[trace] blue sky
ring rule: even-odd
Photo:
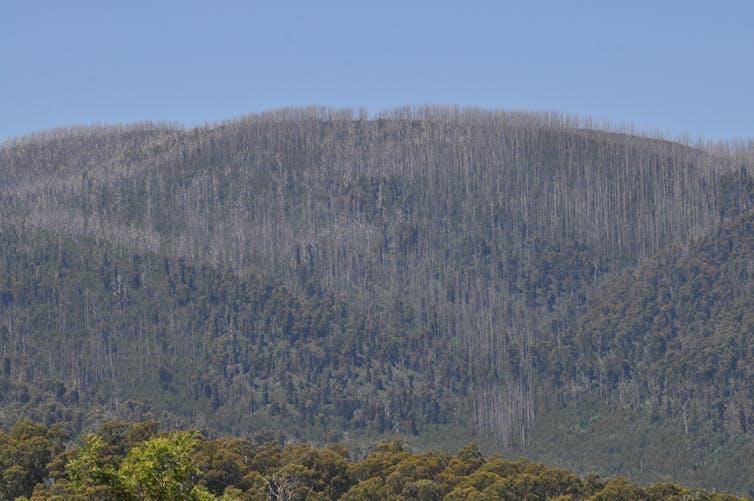
[[[178,122],[188,127],[279,107],[305,105],[366,108],[372,113],[401,104],[457,104],[499,109],[560,111],[590,116],[677,136],[685,133],[713,140],[754,137],[754,1],[473,1],[250,1],[81,1],[3,0],[0,4],[0,140],[54,127],[149,120]]]

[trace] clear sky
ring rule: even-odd
[[[399,104],[458,104],[510,110],[545,110],[581,114],[677,136],[684,133],[713,140],[754,137],[754,1],[636,0],[404,1],[292,1],[0,0],[0,141],[42,129],[97,123],[124,123],[145,120],[178,122],[188,127],[279,107],[305,105],[365,108],[372,114]]]

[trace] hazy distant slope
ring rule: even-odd
[[[331,228],[335,222],[352,226],[358,222],[377,230],[394,216],[408,215],[422,233],[439,226],[446,233],[470,222],[483,231],[521,240],[521,235],[575,238],[592,246],[606,259],[633,259],[700,229],[717,219],[716,174],[728,167],[731,160],[674,143],[573,127],[578,121],[560,116],[445,110],[402,110],[378,120],[353,120],[351,113],[303,109],[255,115],[216,128],[184,132],[144,124],[128,128],[106,128],[45,135],[0,148],[4,190],[23,208],[37,201],[44,215],[64,210],[71,228],[80,230],[87,210],[108,222],[175,232],[194,242],[203,236],[226,237],[226,226],[252,228],[282,221],[286,230]],[[272,234],[281,250],[314,238],[311,234],[290,238]],[[31,198],[20,197],[51,178],[60,183]],[[244,261],[250,251],[237,250],[224,258]],[[439,246],[432,238],[421,238],[422,247]],[[490,241],[492,251],[504,246],[501,242]],[[254,242],[245,242],[244,248],[254,249]]]
[[[536,429],[556,404],[581,402],[577,389],[596,387],[582,402],[610,406],[627,386],[638,396],[628,404],[639,420],[648,415],[643,406],[650,393],[642,372],[650,359],[656,372],[671,364],[653,351],[648,359],[615,350],[613,319],[599,324],[596,303],[585,302],[590,290],[608,278],[675,244],[684,245],[753,206],[750,154],[708,149],[592,128],[587,121],[555,115],[426,108],[397,110],[372,120],[328,109],[292,109],[245,117],[219,126],[190,130],[148,125],[59,132],[5,144],[0,150],[0,221],[28,240],[29,256],[51,253],[58,234],[73,243],[75,259],[100,263],[102,258],[80,242],[104,242],[127,263],[150,254],[154,262],[180,260],[193,269],[203,266],[232,285],[261,276],[284,288],[293,301],[322,301],[348,311],[343,320],[333,321],[321,351],[333,381],[343,378],[360,403],[334,409],[324,395],[313,398],[324,416],[338,416],[338,426],[422,433],[435,424],[469,426],[496,437],[501,446],[524,448],[546,431]],[[290,428],[313,426],[302,396],[310,377],[283,363],[265,377],[286,389],[284,405],[297,409],[281,422]],[[190,315],[160,289],[131,297],[136,302],[154,301],[161,317],[200,318],[208,298],[190,296]],[[195,347],[208,328],[232,348],[259,318],[256,313],[238,326],[229,320],[210,327],[171,327],[175,333],[189,332]],[[241,427],[233,403],[244,399],[229,399],[230,407],[199,406],[195,412],[220,426]],[[102,316],[126,340],[131,310]],[[674,342],[651,322],[630,327],[631,334]],[[240,358],[238,371],[216,376],[231,388],[233,376],[254,380],[249,363]],[[216,364],[204,346],[185,376]],[[636,304],[630,310],[614,295],[614,315],[647,317]],[[26,329],[48,336],[49,325],[29,315]],[[344,342],[356,336],[366,337],[359,350],[340,353]],[[158,343],[149,356],[182,359]],[[83,343],[101,344],[101,326],[83,336]],[[694,406],[711,411],[714,402],[694,393]],[[604,367],[608,346],[611,365],[629,364],[616,375]],[[286,338],[288,326],[270,332],[270,343]],[[287,314],[294,325],[305,313],[295,308]],[[97,298],[108,292],[96,283],[88,290]],[[377,399],[380,408],[366,411],[369,398]],[[17,280],[34,281],[30,267]],[[175,402],[184,400],[186,387],[177,390]],[[660,422],[679,418],[677,408]],[[6,319],[16,306],[2,305]],[[749,438],[750,428],[732,434]],[[289,343],[277,351],[298,350]]]
[[[113,134],[107,129],[2,149],[5,177],[14,181],[3,189],[3,210],[13,222],[108,239],[113,243],[232,266],[240,272],[257,269],[283,279],[289,286],[342,295],[350,302],[389,318],[397,301],[439,334],[461,340],[473,362],[488,357],[480,382],[480,423],[494,428],[506,443],[524,428],[532,413],[528,401],[532,336],[538,328],[529,313],[539,306],[553,307],[558,296],[609,269],[632,263],[671,242],[683,240],[711,226],[719,217],[717,174],[728,168],[729,160],[674,143],[577,128],[578,121],[569,117],[444,109],[398,110],[378,120],[355,120],[351,113],[317,109],[291,110],[251,116],[216,128],[183,132],[143,126]],[[558,267],[558,284],[539,284],[542,266]],[[579,249],[578,264],[571,263],[571,249]],[[542,263],[542,259],[565,259],[565,263]],[[509,379],[513,366],[519,367],[516,378]]]

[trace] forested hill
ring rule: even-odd
[[[754,211],[747,211],[690,245],[675,245],[634,268],[603,280],[566,329],[549,343],[541,343],[540,379],[551,381],[547,389],[561,388],[560,400],[544,397],[550,404],[538,429],[543,430],[535,446],[547,457],[554,458],[547,450],[552,443],[568,444],[572,458],[586,469],[612,464],[612,471],[650,479],[669,466],[665,454],[700,482],[709,485],[737,485],[750,490],[754,476],[752,456],[754,411]],[[615,450],[620,450],[620,459],[614,464]]]
[[[629,474],[640,480],[673,479],[741,492],[749,488],[754,384],[745,369],[753,364],[748,324],[735,315],[746,310],[743,278],[730,289],[690,262],[708,260],[705,249],[727,238],[745,254],[745,222],[754,203],[752,145],[688,145],[595,127],[589,121],[560,115],[424,108],[395,110],[373,119],[330,109],[285,109],[191,130],[151,124],[58,130],[0,145],[0,332],[3,341],[2,416],[6,423],[25,416],[87,428],[102,419],[156,417],[166,423],[201,425],[236,433],[302,437],[317,441],[382,434],[407,434],[426,444],[438,432],[462,442],[472,434],[490,438],[496,450],[526,451],[571,467]],[[728,278],[744,265],[730,253],[715,259],[717,273]],[[680,445],[668,450],[632,440],[637,432],[651,443]],[[735,322],[730,329],[719,327],[722,318]]]

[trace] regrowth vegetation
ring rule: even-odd
[[[206,425],[219,431],[326,441],[398,433],[428,441],[433,433],[491,438],[497,449],[522,451],[577,468],[627,474],[646,481],[672,478],[745,492],[751,488],[754,399],[749,317],[751,212],[754,202],[753,145],[688,145],[597,128],[585,120],[558,115],[424,108],[395,110],[373,119],[328,109],[287,109],[189,131],[154,124],[59,131],[7,143],[0,147],[0,330],[3,346],[0,380],[4,422],[26,417],[89,429],[106,418],[153,418],[177,426]]]

